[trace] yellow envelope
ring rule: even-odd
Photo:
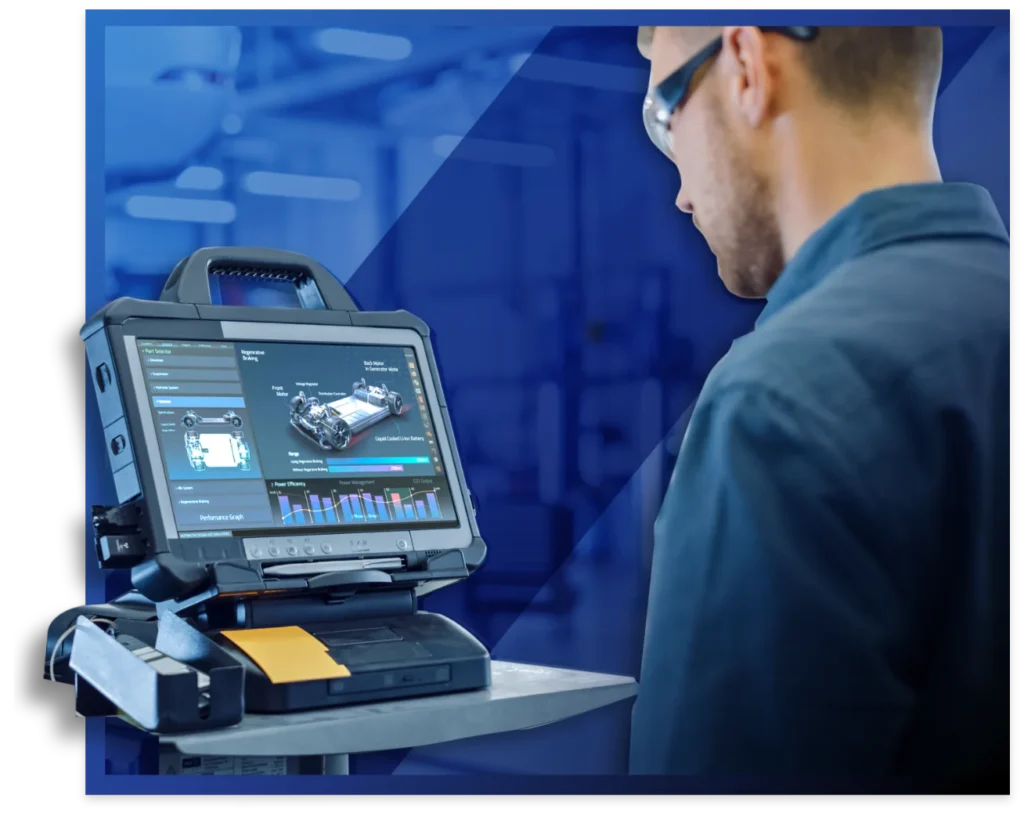
[[[327,652],[327,647],[311,634],[297,626],[256,629],[225,630],[220,633],[233,643],[254,661],[264,672],[273,684],[279,684],[323,679],[349,677],[351,673],[345,666],[335,662]]]

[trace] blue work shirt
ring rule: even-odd
[[[837,213],[800,248],[770,291],[755,330],[737,341],[708,378],[691,418],[655,529],[655,546],[640,687],[633,714],[631,773],[694,774],[754,778],[879,779],[884,786],[897,778],[950,787],[1009,780],[1009,238],[989,194],[973,185],[934,183],[867,192]]]

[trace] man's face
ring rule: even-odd
[[[733,56],[724,51],[703,66],[692,81],[690,97],[673,113],[670,123],[676,165],[681,181],[676,203],[681,211],[692,214],[694,223],[717,258],[720,277],[729,291],[744,298],[759,298],[765,294],[784,266],[782,241],[772,208],[773,193],[769,177],[758,165],[759,138],[736,110],[736,102],[729,96],[730,74],[740,70]],[[655,31],[650,51],[652,87],[667,77],[713,39],[714,32],[686,33],[660,26]]]

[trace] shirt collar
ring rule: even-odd
[[[1008,243],[1008,235],[988,190],[975,185],[962,183],[928,183],[897,186],[864,193],[843,208],[807,239],[787,265],[767,295],[767,303],[755,326],[760,326],[784,307],[812,288],[843,263],[885,246],[921,239],[984,236]]]

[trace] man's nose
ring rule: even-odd
[[[684,213],[688,214],[692,214],[693,210],[692,202],[690,201],[683,188],[681,187],[677,195],[676,202],[675,202],[678,209]]]

